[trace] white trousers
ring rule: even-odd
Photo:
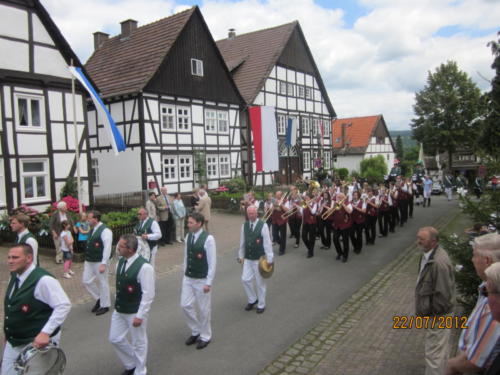
[[[425,375],[440,375],[444,374],[449,354],[449,341],[451,330],[449,329],[440,329],[436,327],[434,329],[430,328],[426,329],[425,344],[425,360],[426,366],[425,371]]]
[[[133,327],[132,323],[136,315],[134,314],[125,314],[119,313],[115,310],[112,315],[110,330],[109,335],[109,340],[113,346],[120,360],[127,370],[135,368],[134,375],[147,375],[147,370],[146,365],[148,344],[147,335],[147,319],[144,319],[142,323],[139,327]],[[128,333],[131,341],[126,337]]]
[[[248,299],[248,303],[253,303],[258,300],[257,308],[265,308],[266,302],[266,285],[265,281],[261,276],[259,272],[259,260],[252,260],[244,259],[243,267],[243,271],[241,279]],[[255,286],[253,285],[255,280]]]
[[[110,292],[108,278],[109,269],[109,265],[106,265],[106,271],[102,273],[99,272],[99,266],[102,264],[99,262],[92,262],[84,261],[84,267],[82,281],[87,290],[92,297],[96,300],[100,299],[100,307],[110,307],[111,304],[110,299]]]
[[[14,365],[16,360],[18,356],[25,347],[25,345],[18,346],[14,347],[7,341],[5,343],[0,374],[1,375],[18,375],[18,372],[14,369]],[[61,333],[60,330],[57,334],[51,337],[51,341],[57,345],[60,340]]]
[[[195,279],[184,276],[182,283],[181,304],[186,320],[187,324],[191,331],[191,335],[195,336],[200,335],[201,340],[206,341],[210,341],[212,336],[211,325],[211,292],[205,293],[203,292],[203,288],[206,284],[206,279]]]
[[[445,188],[445,191],[447,195],[448,200],[452,200],[452,189],[451,187],[449,188]]]
[[[63,261],[63,257],[61,249],[61,239],[59,235],[57,238],[53,236],[53,240],[55,247],[55,252],[56,254],[55,259],[56,263],[62,263]]]
[[[185,236],[184,233],[184,216],[183,218],[177,219],[175,219],[176,241],[180,242],[181,241],[183,240]]]
[[[152,266],[154,270],[155,268],[155,262],[158,249],[158,244],[151,249],[150,259],[150,263]]]

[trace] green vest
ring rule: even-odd
[[[122,268],[125,262],[125,258],[121,258],[118,263],[116,279],[116,295],[115,308],[118,313],[131,314],[137,313],[142,297],[142,291],[141,286],[137,279],[139,272],[143,265],[148,262],[141,256],[138,256],[135,261],[131,264],[125,272],[122,272]]]
[[[101,234],[106,227],[103,223],[96,231],[92,230],[89,234],[89,236],[87,240],[85,256],[85,261],[92,262],[101,262],[103,254],[104,246],[102,239],[101,238]]]
[[[151,228],[153,223],[153,219],[152,218],[148,218],[144,224],[141,229],[141,222],[140,222],[136,225],[134,229],[134,233],[136,236],[140,236],[143,234],[151,234],[153,233]],[[147,240],[151,250],[157,245],[158,241],[156,240]]]
[[[36,238],[31,232],[27,231],[29,232],[27,233],[20,238],[18,237],[16,240],[16,244],[25,244],[28,242],[26,242],[29,238],[33,238],[36,242]],[[37,252],[37,256],[35,262],[35,266],[38,267],[40,266],[38,250]]]
[[[263,243],[263,238],[261,234],[262,228],[264,223],[259,219],[252,232],[250,229],[250,222],[246,221],[244,225],[245,250],[244,257],[245,259],[254,260],[258,260],[261,256],[265,254]]]
[[[54,277],[43,269],[37,266],[30,274],[17,291],[11,297],[10,295],[15,285],[16,273],[12,274],[7,290],[4,302],[4,309],[5,313],[4,324],[4,334],[7,340],[14,347],[29,344],[38,335],[51,316],[53,310],[50,306],[35,298],[34,293],[38,281],[44,276]],[[59,327],[52,334],[52,336],[58,333]]]
[[[187,240],[187,263],[186,268],[185,275],[191,278],[202,279],[207,277],[208,271],[208,263],[205,249],[204,248],[205,243],[208,236],[208,232],[202,231],[197,240],[193,245],[192,243],[193,233],[189,233]]]

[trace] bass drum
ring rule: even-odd
[[[66,357],[63,351],[58,347],[53,344],[50,344],[46,347],[40,350],[36,348],[31,344],[27,345],[19,355],[14,366],[19,375],[56,375],[63,374],[66,363]]]

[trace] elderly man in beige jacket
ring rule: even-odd
[[[195,208],[195,211],[201,213],[203,216],[205,221],[204,222],[204,227],[205,231],[209,232],[209,222],[211,218],[211,199],[208,195],[204,189],[200,189],[198,193],[200,200],[199,198],[198,204]]]

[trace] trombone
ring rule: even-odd
[[[282,197],[278,203],[276,204],[273,203],[272,206],[268,209],[267,209],[262,218],[262,219],[264,222],[268,220],[270,218],[274,211],[276,207],[278,207],[282,205],[284,201],[287,197],[289,193],[290,192],[286,192]]]
[[[333,213],[341,208],[344,202],[347,198],[347,197],[340,201],[336,203],[335,203],[323,213],[321,217],[323,220],[327,220]]]

